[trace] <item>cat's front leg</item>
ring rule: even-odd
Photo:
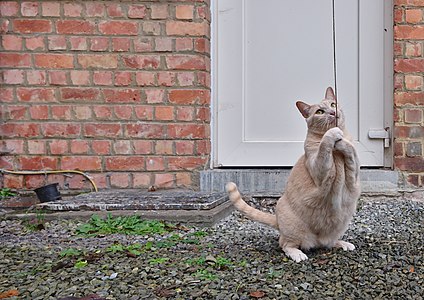
[[[350,141],[345,139],[335,142],[335,150],[343,154],[345,160],[346,172],[346,182],[349,187],[355,187],[359,179],[359,170],[360,166],[358,156],[356,150]]]
[[[345,251],[351,251],[355,250],[355,246],[352,244],[351,243],[340,240],[339,240],[335,243],[334,247],[337,248],[341,248]]]

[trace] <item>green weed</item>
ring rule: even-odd
[[[149,264],[153,265],[157,265],[162,264],[170,259],[168,258],[153,258],[148,261],[149,263]]]
[[[205,280],[210,280],[212,281],[217,279],[218,277],[218,276],[205,269],[199,269],[192,275],[195,277]]]
[[[62,257],[72,257],[79,256],[83,253],[79,250],[74,248],[68,248],[70,249],[65,249],[60,252],[59,255]]]
[[[0,200],[3,199],[4,199],[16,196],[16,193],[12,192],[10,188],[1,188],[0,191]]]

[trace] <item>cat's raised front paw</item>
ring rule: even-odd
[[[343,132],[340,128],[336,127],[329,129],[325,134],[324,136],[330,138],[335,143],[338,141],[342,140],[344,136]]]
[[[341,248],[345,251],[353,251],[355,248],[356,247],[352,244],[351,243],[340,240],[336,242],[335,247],[340,248]]]

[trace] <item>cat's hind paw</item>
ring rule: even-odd
[[[308,258],[300,249],[294,248],[289,248],[291,247],[283,249],[286,255],[290,258],[296,262],[300,262],[308,259]]]
[[[337,248],[341,248],[345,251],[351,251],[355,250],[355,246],[352,244],[351,243],[340,240],[336,242],[335,247]]]

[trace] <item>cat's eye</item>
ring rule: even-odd
[[[324,111],[322,109],[318,109],[320,110],[317,110],[315,114],[320,115],[324,114]]]
[[[330,103],[332,104],[330,105],[332,108],[336,108],[336,103],[332,102],[334,103]]]

